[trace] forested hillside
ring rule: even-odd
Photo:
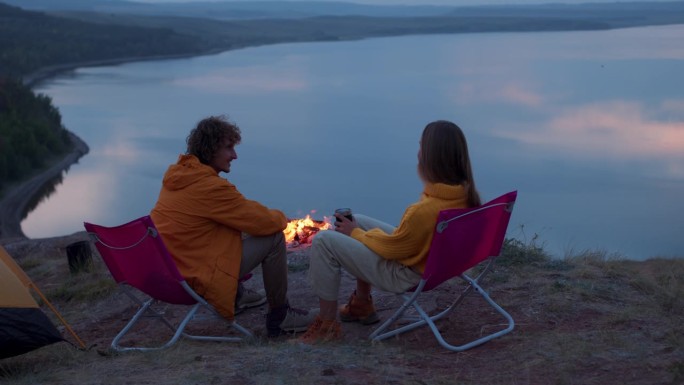
[[[60,3],[55,3],[50,13],[23,10],[5,4],[0,1],[0,74],[22,75],[47,67],[136,58],[196,54],[248,46],[301,41],[330,41],[413,34],[592,30],[663,24],[684,23],[684,2],[579,4],[575,5],[552,4],[519,6],[503,6],[451,7],[452,11],[439,15],[418,14],[410,17],[371,16],[360,14],[339,15],[341,8],[355,10],[353,3],[340,3],[332,10],[315,2],[301,2],[296,5],[318,12],[314,17],[293,18],[217,19],[215,13],[241,10],[235,2],[217,2],[178,4],[145,4],[137,3],[92,1],[93,7],[54,10]],[[113,7],[107,12],[92,12],[94,6]],[[127,4],[128,13],[116,7],[115,4]],[[139,6],[145,9],[145,13],[131,13]],[[257,7],[256,3],[241,6]],[[199,19],[198,14],[207,15]]]
[[[95,24],[72,19],[50,16],[40,12],[32,12],[0,3],[0,75],[9,76],[21,76],[47,66],[128,57],[185,54],[201,52],[205,48],[197,38],[181,35],[168,28],[147,28],[128,26]]]
[[[166,28],[149,28],[100,24],[52,16],[39,12],[32,12],[0,3],[0,198],[4,187],[9,183],[23,179],[53,162],[71,149],[72,145],[68,133],[62,124],[60,113],[47,96],[34,93],[23,81],[25,77],[33,72],[53,67],[72,66],[78,63],[93,62],[129,58],[192,54],[197,54],[207,48],[197,37],[184,36]]]
[[[36,95],[29,89],[16,80],[0,79],[0,191],[6,183],[20,179],[34,170],[45,166],[47,162],[69,150],[71,145],[67,132],[62,125],[60,115],[57,109],[52,105],[49,97],[41,95]]]

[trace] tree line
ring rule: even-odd
[[[35,170],[46,166],[46,162],[57,156],[64,154],[71,148],[71,143],[68,133],[62,125],[60,115],[47,96],[34,94],[31,90],[16,79],[0,79],[0,191],[6,183],[21,179]]]
[[[143,57],[195,53],[201,52],[205,48],[197,38],[179,34],[168,28],[148,28],[110,24],[94,23],[62,17],[52,16],[41,12],[29,11],[0,3],[0,74],[7,76],[22,76],[48,66],[62,65],[72,63],[105,60],[139,56]]]
[[[27,75],[46,68],[130,57],[141,57],[195,54],[207,50],[206,44],[199,38],[179,34],[168,28],[149,28],[92,23],[30,11],[0,3],[0,193],[9,183],[24,179],[36,171],[48,166],[50,161],[68,152],[73,146],[67,131],[62,124],[61,115],[48,96],[35,93],[24,81]]]

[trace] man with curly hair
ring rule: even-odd
[[[286,248],[283,231],[287,224],[287,217],[280,211],[266,207],[258,202],[245,198],[232,183],[220,176],[220,172],[229,173],[232,161],[238,158],[235,148],[241,141],[241,130],[224,116],[211,116],[200,121],[187,138],[187,151],[166,171],[157,203],[151,212],[151,216],[181,273],[193,289],[217,309],[226,319],[233,320],[236,310],[268,303],[269,309],[266,319],[268,336],[274,337],[286,332],[305,331],[316,314],[290,307],[287,295],[287,271]],[[261,264],[266,297],[243,287],[239,280]]]

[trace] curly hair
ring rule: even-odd
[[[234,123],[228,120],[227,116],[211,116],[200,121],[195,128],[191,130],[186,140],[187,146],[187,153],[196,156],[202,164],[209,164],[220,147],[226,138],[233,146],[239,144],[241,140],[241,132],[238,126]]]
[[[480,197],[475,185],[466,138],[459,126],[449,121],[439,120],[428,124],[423,131],[420,144],[420,153],[418,167],[418,172],[422,180],[432,183],[441,183],[453,185],[461,184],[466,187],[468,194],[468,205],[472,207],[481,205]]]

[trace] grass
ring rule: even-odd
[[[56,301],[62,301],[67,302],[72,301],[89,302],[108,297],[117,290],[117,284],[109,277],[104,277],[83,279],[83,275],[72,276],[67,279],[57,287],[46,293],[47,297]]]
[[[672,383],[674,384],[679,383],[684,383],[684,361],[678,361],[680,362],[675,362],[671,364],[668,368],[668,371],[673,375],[673,379]]]
[[[490,296],[511,313],[516,321],[516,328],[510,334],[463,353],[449,353],[438,345],[427,329],[413,332],[376,344],[365,339],[370,327],[343,325],[346,334],[361,330],[359,334],[347,334],[343,343],[317,346],[303,346],[283,340],[258,339],[238,344],[225,344],[182,341],[170,349],[158,352],[114,354],[106,348],[118,326],[90,333],[103,341],[83,352],[67,344],[54,344],[20,356],[0,360],[0,381],[4,384],[111,384],[126,383],[147,384],[164,383],[187,384],[319,384],[484,384],[680,384],[684,379],[684,282],[684,259],[623,260],[602,252],[587,252],[560,259],[551,258],[534,238],[530,242],[508,239],[493,272],[485,280]],[[33,259],[21,258],[21,263],[31,277],[38,271],[52,301],[65,311],[77,332],[109,322],[108,309],[117,295],[101,265],[96,263],[92,272],[72,276],[61,257],[44,257],[51,266],[52,276]],[[438,324],[447,339],[459,341],[503,322],[482,306],[481,300],[471,295],[448,320]],[[290,268],[291,277],[305,273],[306,258],[299,254]],[[447,284],[445,291],[437,293],[437,303],[444,302],[443,296],[458,288]]]

